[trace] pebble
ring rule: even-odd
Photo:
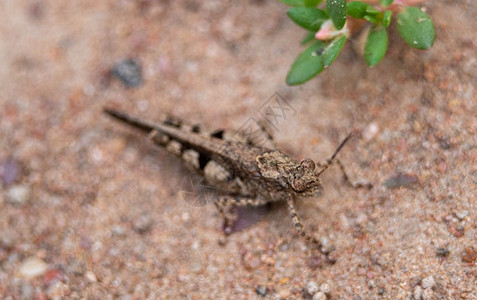
[[[436,251],[436,255],[439,256],[444,257],[448,256],[450,252],[449,249],[445,248],[437,248]]]
[[[143,234],[149,231],[152,227],[153,223],[151,218],[145,215],[142,215],[134,221],[133,225],[133,229],[140,234]]]
[[[142,73],[141,66],[135,60],[131,59],[124,59],[114,66],[113,71],[112,69],[112,74],[116,77],[128,88],[132,88],[140,86],[142,83]]]
[[[123,226],[119,225],[114,225],[112,228],[112,234],[116,236],[120,236],[122,237],[126,235],[126,230]]]
[[[9,185],[16,181],[19,178],[20,174],[20,168],[18,164],[13,158],[9,158],[4,162],[0,165],[0,173],[3,180],[4,185]]]
[[[422,294],[422,298],[423,300],[427,300],[436,299],[434,296],[434,291],[431,289],[425,289]]]
[[[14,185],[9,188],[6,193],[6,198],[8,202],[14,205],[18,205],[20,206],[25,204],[31,201],[32,196],[32,192],[30,187],[26,185]]]
[[[324,255],[318,256],[314,255],[316,256],[311,256],[307,261],[307,265],[310,269],[314,270],[322,266],[323,266],[324,262],[326,258]]]
[[[325,236],[324,236],[320,238],[320,243],[323,248],[330,248],[331,244],[330,246],[330,240]]]
[[[95,274],[93,272],[89,271],[87,271],[85,275],[86,278],[91,282],[97,282],[97,278]]]
[[[461,257],[462,261],[468,263],[469,265],[474,263],[476,261],[477,257],[477,251],[471,246],[464,248],[461,254]]]
[[[181,214],[181,217],[182,221],[186,222],[189,221],[190,217],[189,213],[187,212],[185,212]]]
[[[253,270],[259,267],[261,263],[260,256],[256,253],[251,252],[247,252],[242,258],[242,265],[243,265],[245,269],[250,270],[248,271]]]
[[[435,285],[435,281],[432,275],[427,277],[422,280],[422,284],[421,284],[424,289],[426,289],[433,288]]]
[[[44,274],[46,271],[48,267],[47,263],[46,263],[42,260],[36,257],[29,257],[24,260],[21,265],[19,270],[19,274],[23,277],[27,279],[30,279]]]
[[[266,295],[268,290],[267,291],[267,287],[263,286],[257,286],[255,290],[257,294],[261,296],[265,296]]]
[[[291,297],[291,291],[288,289],[281,289],[278,293],[278,294],[281,300],[282,299],[287,299]]]
[[[402,187],[406,187],[416,183],[418,183],[418,179],[415,175],[409,174],[404,174],[400,173],[398,174],[390,177],[383,182],[383,185],[387,188],[392,189]]]
[[[59,299],[57,300],[64,299],[68,295],[70,291],[68,286],[64,283],[60,281],[55,282],[49,286],[46,292],[48,299]]]
[[[312,299],[315,300],[326,300],[327,298],[326,294],[320,291],[313,295]]]
[[[373,280],[369,280],[368,283],[368,287],[369,289],[373,289],[376,285],[375,281]]]
[[[364,129],[363,133],[363,137],[366,141],[370,141],[379,131],[379,128],[377,123],[376,122],[372,122]]]
[[[459,218],[461,220],[465,218],[468,214],[469,213],[468,210],[461,210],[463,211],[459,211],[455,213],[458,219]]]
[[[315,281],[311,281],[306,284],[306,289],[308,293],[308,294],[313,295],[319,291],[319,287],[317,283]]]
[[[422,291],[423,291],[421,286],[417,285],[414,289],[413,294],[413,298],[417,300],[423,299],[422,298]]]
[[[331,290],[331,286],[327,283],[323,283],[322,285],[321,283],[320,290],[320,291],[326,294],[330,294]]]

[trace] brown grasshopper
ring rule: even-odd
[[[154,142],[186,160],[203,176],[207,184],[217,189],[218,194],[213,201],[224,219],[226,235],[231,232],[232,218],[227,213],[226,208],[232,206],[257,206],[266,204],[270,202],[283,201],[287,203],[288,209],[298,233],[307,240],[318,243],[312,236],[306,233],[294,206],[294,199],[298,197],[309,197],[319,194],[322,190],[320,175],[334,162],[338,164],[346,181],[354,187],[371,187],[371,184],[351,184],[341,162],[335,157],[352,135],[347,136],[341,143],[330,158],[322,162],[316,163],[308,158],[299,162],[279,151],[260,146],[246,137],[241,140],[227,135],[225,131],[219,130],[207,134],[202,132],[199,126],[188,127],[178,120],[169,119],[161,123],[155,123],[138,119],[127,114],[110,108],[105,108],[103,112],[148,134]],[[264,127],[260,127],[271,142],[272,137]]]

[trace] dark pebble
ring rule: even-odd
[[[314,270],[323,266],[324,266],[325,261],[326,257],[327,256],[321,255],[317,256],[312,256],[307,259],[307,266],[312,270]]]
[[[396,188],[404,186],[408,186],[417,183],[418,181],[417,177],[415,175],[411,175],[405,174],[400,173],[387,179],[383,184],[386,188]]]
[[[133,223],[133,228],[137,233],[142,234],[146,233],[151,230],[153,223],[152,219],[145,215],[141,215],[140,217],[136,219]]]
[[[7,186],[11,184],[16,181],[19,177],[20,173],[20,168],[17,162],[12,158],[8,158],[6,161],[1,164],[0,168],[0,172],[4,185]]]
[[[446,138],[442,137],[437,137],[437,139],[441,148],[442,149],[447,150],[451,148],[451,145]]]
[[[461,254],[462,261],[470,265],[472,265],[477,259],[477,251],[471,246],[469,246],[464,249]]]
[[[446,257],[449,255],[450,251],[446,248],[437,248],[436,250],[436,254],[437,256]]]
[[[258,295],[262,296],[266,296],[268,289],[267,291],[267,287],[263,286],[257,286],[255,290]]]
[[[112,74],[120,80],[126,87],[130,88],[139,87],[142,83],[142,72],[141,67],[138,62],[132,59],[124,59],[114,66],[113,71],[112,69]]]

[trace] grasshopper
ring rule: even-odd
[[[104,108],[105,113],[146,133],[153,142],[185,160],[197,170],[204,178],[207,185],[214,187],[218,193],[214,200],[214,204],[224,219],[226,235],[230,233],[234,218],[227,214],[227,208],[241,206],[258,206],[273,202],[282,201],[286,203],[291,217],[295,227],[301,237],[308,241],[319,243],[316,239],[307,233],[295,208],[294,199],[304,197],[310,197],[321,193],[322,189],[321,175],[328,167],[334,163],[338,164],[346,181],[355,188],[364,187],[371,188],[370,184],[359,183],[355,184],[351,183],[342,163],[335,157],[350,138],[351,134],[342,141],[331,156],[324,161],[316,163],[311,159],[307,158],[299,162],[280,151],[259,145],[247,137],[233,138],[223,130],[218,130],[208,133],[202,132],[200,126],[187,126],[179,120],[170,118],[160,123],[156,123],[140,119],[111,108]],[[272,144],[274,140],[265,127],[261,128]]]

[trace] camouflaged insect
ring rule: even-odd
[[[307,158],[299,162],[279,151],[259,145],[249,137],[238,137],[223,130],[219,130],[209,133],[201,132],[200,126],[187,126],[179,120],[170,118],[161,123],[155,123],[139,119],[113,109],[105,108],[105,113],[146,133],[157,144],[164,147],[170,152],[181,157],[198,171],[204,178],[206,184],[215,188],[217,192],[214,202],[224,219],[226,233],[230,233],[234,217],[229,214],[227,208],[234,206],[254,206],[263,205],[270,202],[282,201],[286,202],[292,219],[299,234],[308,241],[318,242],[312,236],[306,233],[294,206],[294,198],[309,197],[319,194],[322,189],[320,176],[334,161],[339,165],[347,182],[355,187],[370,186],[365,184],[351,184],[344,170],[343,166],[335,157],[351,136],[346,137],[330,158],[317,164],[312,160]],[[273,144],[272,137],[263,125],[260,127],[271,145]]]

